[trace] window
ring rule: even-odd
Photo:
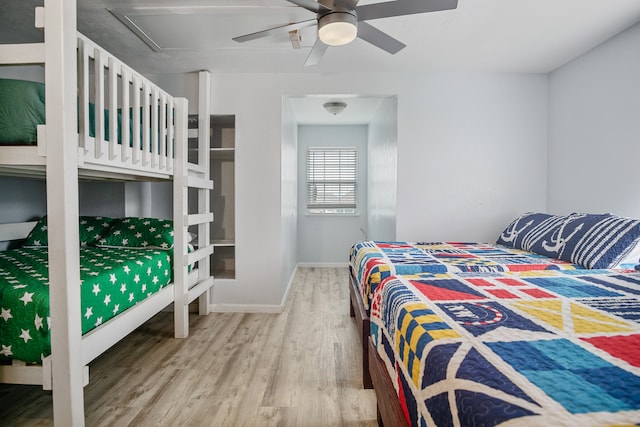
[[[338,147],[329,148],[324,147],[320,148],[308,148],[307,153],[307,213],[316,214],[353,214],[357,213],[356,199],[357,195],[357,150],[353,147],[346,148]]]

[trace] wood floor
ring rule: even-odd
[[[363,390],[361,382],[361,349],[354,319],[349,317],[348,269],[344,268],[300,268],[297,273],[284,312],[280,314],[215,313],[208,316],[192,316],[190,337],[182,340],[172,338],[172,313],[161,313],[92,363],[90,367],[90,383],[85,389],[86,426],[377,426],[375,397],[373,390]],[[53,424],[51,396],[35,386],[0,385],[0,426],[48,426]]]

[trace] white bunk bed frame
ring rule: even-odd
[[[209,266],[209,256],[214,252],[209,240],[209,223],[214,220],[209,205],[209,193],[214,183],[209,179],[208,126],[202,126],[199,131],[197,164],[188,162],[187,125],[188,106],[186,99],[174,98],[76,31],[76,0],[45,0],[45,6],[36,8],[35,27],[44,29],[44,43],[0,45],[0,65],[45,64],[46,125],[39,126],[37,146],[0,146],[0,173],[12,175],[46,177],[49,250],[49,275],[52,353],[40,367],[24,366],[1,366],[0,382],[39,384],[52,390],[54,423],[63,426],[84,426],[84,405],[83,388],[88,378],[88,363],[161,310],[173,302],[175,338],[185,338],[189,332],[189,304],[199,297],[200,314],[207,314],[210,289],[213,283]],[[173,180],[174,264],[174,283],[83,336],[81,330],[78,218],[78,177],[126,180]],[[13,240],[25,237],[33,223],[0,225],[0,240]],[[198,226],[198,249],[187,254],[186,230],[191,226]],[[209,107],[209,90],[199,102],[199,123],[208,123]],[[198,210],[196,214],[188,214],[188,188],[197,188]],[[95,102],[95,138],[89,136],[88,102]],[[104,110],[110,110],[110,141],[105,141]],[[118,108],[122,110],[122,144],[117,143],[118,130],[116,116]],[[200,85],[209,88],[208,72],[200,72]],[[199,266],[189,272],[188,266],[195,263]],[[132,108],[131,122],[127,112]]]

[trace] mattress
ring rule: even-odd
[[[37,125],[45,124],[45,89],[43,83],[29,81],[5,79],[0,79],[0,145],[35,145],[37,141]],[[95,107],[94,103],[89,103],[88,109],[89,125],[89,137],[95,137]],[[110,110],[104,109],[104,126],[105,140],[110,140]],[[118,109],[117,116],[118,144],[122,143],[122,111]],[[133,135],[133,110],[129,108],[129,134]],[[142,140],[142,130],[140,136]]]
[[[171,253],[166,251],[142,249],[121,249],[86,247],[80,249],[81,309],[83,335],[133,306],[170,283],[172,279]],[[40,362],[41,358],[50,354],[50,328],[47,247],[41,248],[23,248],[0,252],[0,360],[16,359],[32,363]]]
[[[402,276],[388,278],[381,283],[371,297],[371,337],[392,381],[409,426],[485,425],[588,426],[638,425],[640,421],[640,272],[584,269],[511,272],[470,272],[465,277],[409,278]]]
[[[381,281],[392,275],[439,274],[477,272],[492,272],[572,269],[583,268],[577,265],[547,257],[534,253],[498,245],[470,242],[437,242],[433,243],[364,241],[355,244],[351,247],[349,264],[351,273],[362,296],[365,308],[369,308],[369,297]]]

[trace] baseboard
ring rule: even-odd
[[[332,263],[312,262],[302,262],[297,264],[297,266],[303,268],[348,268],[349,265],[348,262],[336,262]]]
[[[231,312],[254,313],[282,313],[292,287],[298,267],[297,264],[292,273],[283,297],[279,305],[249,304],[210,304],[208,309],[212,312],[224,313]]]
[[[209,307],[210,312],[226,313],[229,312],[254,313],[282,313],[284,309],[287,300],[295,278],[298,268],[348,268],[348,263],[298,263],[294,269],[289,280],[288,284],[280,304],[278,305],[250,304],[210,304]]]

